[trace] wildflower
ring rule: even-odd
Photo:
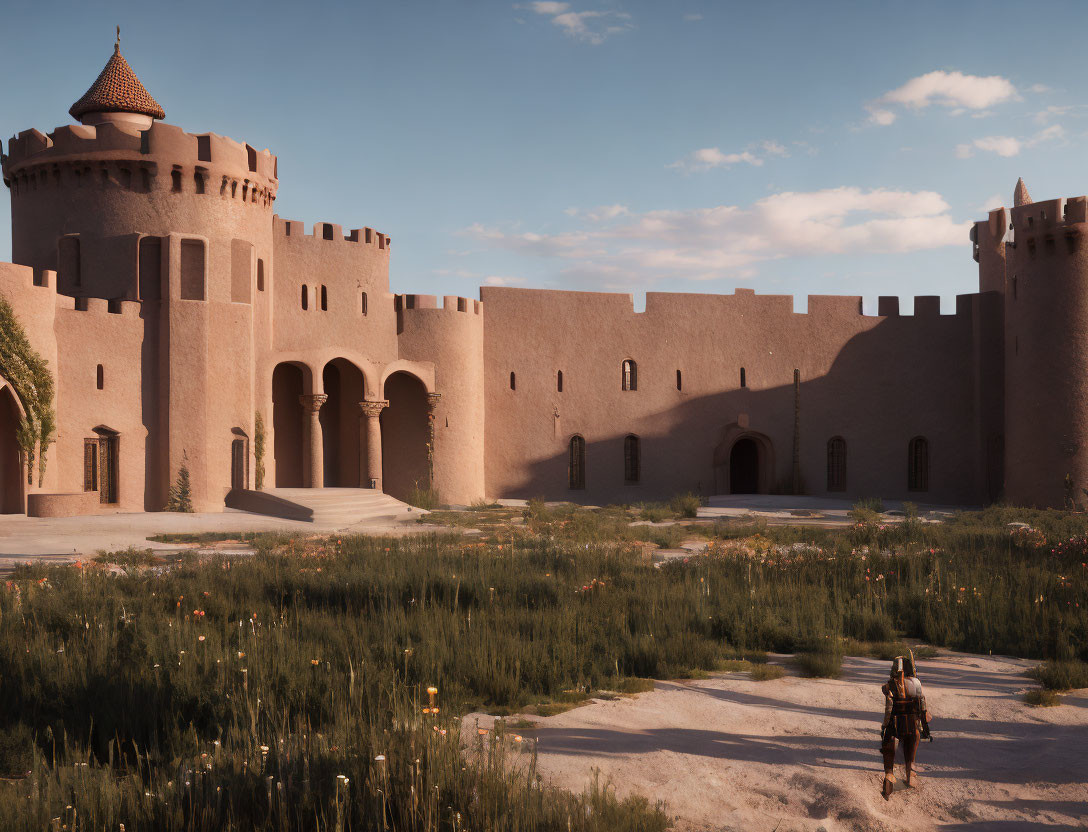
[[[313,666],[317,666],[320,662],[320,660],[318,659],[313,659],[312,658],[311,663]]]
[[[386,758],[384,754],[378,754],[374,759],[378,762],[384,762]]]
[[[422,713],[425,714],[429,714],[431,711],[431,709],[426,707],[422,709]]]
[[[518,735],[514,735],[513,739],[514,739],[515,742],[521,743],[523,740],[522,736]]]
[[[436,686],[427,686],[427,693],[432,696],[437,694],[438,690]]]
[[[240,659],[245,657],[245,653],[242,651],[238,651],[237,654],[238,658]]]
[[[198,637],[198,641],[202,642],[205,641],[206,637],[203,635],[199,635]]]
[[[262,754],[267,754],[269,751],[269,747],[266,745],[261,745],[260,748]]]

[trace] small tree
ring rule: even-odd
[[[184,453],[182,463],[179,469],[176,481],[171,488],[168,500],[165,507],[166,511],[189,513],[194,511],[191,498],[191,487],[190,474],[187,463],[187,453]]]

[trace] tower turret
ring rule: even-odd
[[[95,81],[87,91],[69,110],[71,116],[86,125],[106,122],[127,123],[146,129],[150,127],[153,119],[161,120],[165,118],[164,110],[147,91],[120,52],[120,27],[118,26],[114,52]]]

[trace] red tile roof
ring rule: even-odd
[[[80,100],[71,107],[70,114],[77,119],[88,113],[101,112],[121,112],[147,115],[160,120],[165,118],[165,113],[161,106],[151,97],[134,73],[128,63],[115,45],[115,51],[96,80]]]

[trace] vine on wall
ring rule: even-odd
[[[254,427],[255,476],[255,486],[256,490],[262,490],[263,486],[265,473],[264,462],[265,434],[263,418],[261,412],[255,412]]]
[[[27,482],[32,486],[36,447],[41,450],[38,456],[39,487],[41,487],[46,465],[46,450],[53,440],[56,429],[56,417],[54,407],[54,380],[47,363],[32,347],[7,298],[0,294],[0,372],[13,387],[26,412],[17,429],[17,441],[27,460]]]

